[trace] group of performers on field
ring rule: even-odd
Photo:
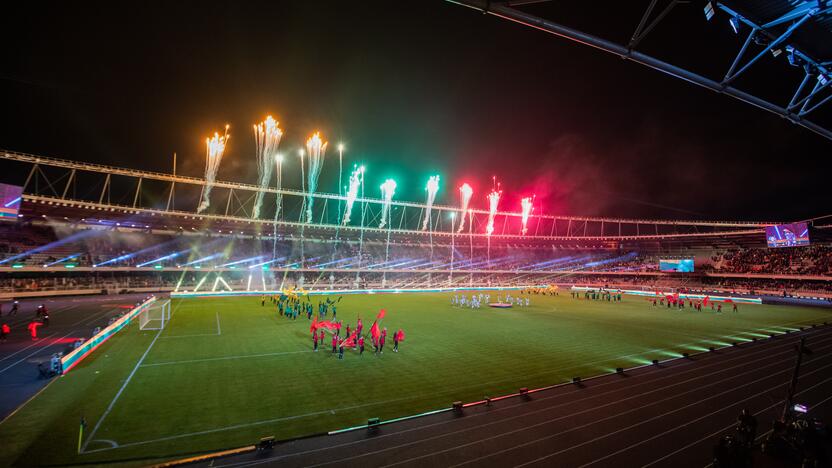
[[[369,339],[376,356],[383,354],[383,350],[388,338],[388,332],[386,327],[380,327],[379,323],[384,317],[386,312],[383,308],[377,316],[370,329],[370,333],[365,337],[363,324],[360,316],[354,329],[348,323],[345,327],[343,322],[337,320],[337,305],[343,297],[339,296],[335,301],[327,297],[323,302],[319,301],[317,307],[317,313],[314,313],[315,306],[307,295],[304,300],[292,291],[275,296],[261,296],[261,306],[265,307],[267,299],[277,307],[278,317],[284,317],[291,320],[296,320],[300,314],[305,314],[308,320],[312,320],[310,331],[313,343],[313,351],[317,353],[319,346],[324,346],[327,331],[331,336],[332,354],[337,354],[338,359],[343,359],[345,350],[350,349],[358,352],[361,357],[365,350],[365,340]],[[405,332],[401,328],[392,334],[393,351],[398,352],[400,343],[405,339]],[[326,318],[331,312],[331,319]],[[346,331],[342,337],[342,330]]]
[[[701,300],[696,300],[689,298],[681,298],[678,293],[671,295],[666,295],[656,292],[656,296],[647,298],[655,308],[659,306],[670,308],[684,309],[687,301],[687,307],[697,311],[702,311],[710,305],[710,309],[718,313],[722,312],[723,306],[722,302],[732,304],[732,312],[738,312],[738,304],[729,298],[725,299],[721,302],[711,300],[710,296],[706,296]],[[571,295],[573,299],[596,300],[612,302],[618,302],[622,300],[622,292],[615,290],[600,289],[572,290]]]
[[[469,296],[465,294],[454,294],[451,298],[451,306],[456,307],[481,308],[483,304],[490,304],[490,294],[478,293],[480,294],[472,294]],[[531,305],[530,297],[523,297],[513,296],[509,293],[507,293],[504,299],[498,293],[497,303],[502,304],[508,304],[527,307]],[[523,294],[522,290],[519,294]]]
[[[668,308],[676,308],[680,310],[685,308],[685,299],[679,297],[677,293],[676,295],[669,295],[662,297],[656,297],[652,298],[652,303],[653,307],[664,306]],[[711,310],[721,314],[723,303],[711,300],[709,296],[705,296],[701,301],[697,300],[687,299],[687,307],[700,312],[709,305]],[[732,304],[732,312],[738,312],[738,307],[737,303],[730,299],[725,299],[723,302]]]
[[[570,291],[573,299],[581,299],[583,295],[583,300],[596,300],[612,302],[618,302],[622,301],[623,297],[620,291],[613,291],[602,289],[595,290],[587,289],[581,295],[581,291],[575,290]]]

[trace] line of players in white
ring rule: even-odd
[[[489,294],[478,293],[480,294],[473,294],[469,296],[464,294],[454,294],[451,298],[451,305],[454,307],[459,307],[480,308],[484,304],[489,304],[490,298]],[[510,304],[518,306],[530,306],[530,297],[514,297],[508,292],[503,300],[498,294],[497,303],[506,304]]]

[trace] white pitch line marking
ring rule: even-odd
[[[164,329],[165,328],[161,328],[153,339],[148,347],[124,382],[122,386],[110,403],[104,413],[99,419],[81,449],[81,453],[86,453],[86,448],[93,438],[102,423],[112,410],[115,404],[137,371]]]

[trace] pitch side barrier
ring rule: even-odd
[[[697,294],[679,293],[679,298],[684,299],[691,299],[702,300],[706,297],[713,301],[722,302],[729,300],[733,302],[739,303],[762,304],[762,299],[758,297],[724,296],[701,294]],[[608,291],[619,292],[625,294],[647,297],[665,297],[669,295],[674,295],[677,293],[658,291],[628,290],[613,288],[585,287],[574,286],[570,288],[574,291],[597,291],[602,289]]]
[[[132,321],[140,313],[156,301],[156,296],[151,296],[142,303],[138,305],[114,322],[86,341],[80,346],[66,355],[61,359],[62,369],[62,374],[65,374],[93,352],[102,344]]]
[[[363,289],[339,290],[326,290],[292,291],[303,295],[340,295],[363,294],[393,294],[418,292],[422,293],[435,292],[478,291],[487,291],[520,290],[531,288],[541,288],[547,286],[537,285],[527,285],[523,286],[460,287],[448,288],[415,288],[411,289],[399,288]],[[170,297],[175,298],[216,297],[251,296],[274,295],[280,294],[285,291],[277,290],[270,290],[264,291],[221,291],[189,292],[185,291],[181,292],[171,292]]]

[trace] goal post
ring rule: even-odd
[[[164,301],[158,301],[152,304],[140,313],[139,320],[140,330],[157,330],[164,329],[170,319],[171,315],[170,300],[166,300]]]

